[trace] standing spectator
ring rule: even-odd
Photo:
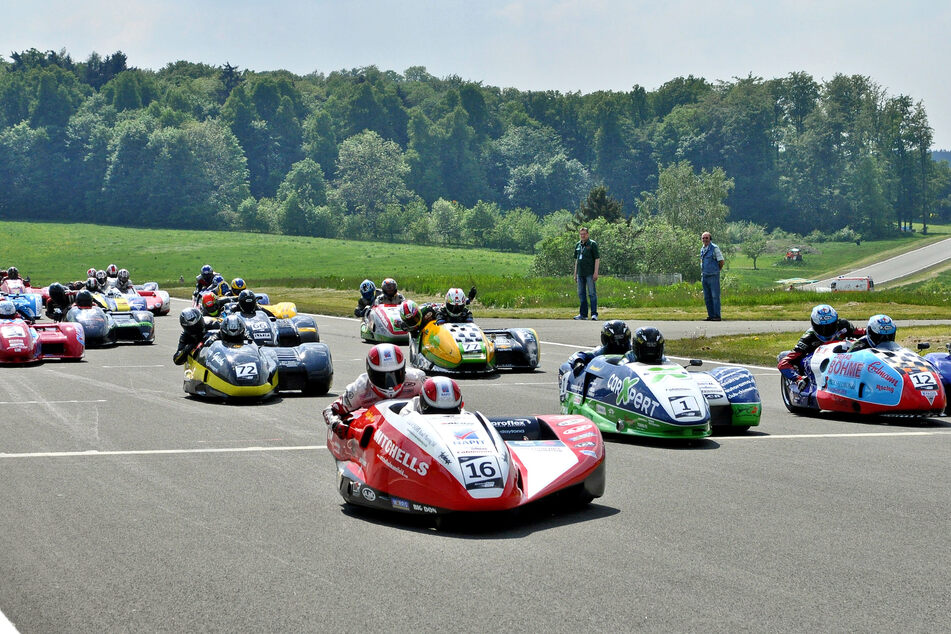
[[[581,227],[579,231],[579,240],[575,246],[574,255],[574,277],[576,281],[580,307],[579,314],[573,318],[579,320],[587,319],[589,303],[590,299],[591,320],[598,320],[596,283],[598,276],[600,257],[597,243],[589,238],[589,233],[587,227]]]
[[[720,288],[720,274],[724,264],[724,258],[718,246],[713,242],[710,232],[704,232],[701,237],[702,245],[700,253],[701,264],[702,286],[708,317],[703,321],[721,321]]]

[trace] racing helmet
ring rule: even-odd
[[[257,309],[257,298],[254,292],[246,289],[240,292],[237,302],[240,312],[251,315],[255,313]]]
[[[203,319],[199,310],[193,307],[190,307],[183,310],[180,316],[180,324],[185,332],[191,335],[200,335],[204,329]]]
[[[238,314],[229,314],[222,322],[219,329],[220,337],[224,342],[235,344],[244,342],[245,338],[246,329],[244,320]]]
[[[231,283],[231,289],[232,293],[240,294],[240,293],[248,289],[245,280],[242,278],[234,278]]]
[[[226,297],[231,294],[231,289],[227,282],[221,281],[214,287],[214,292],[220,297]]]
[[[359,290],[363,299],[368,302],[372,302],[375,297],[376,293],[376,287],[373,281],[366,279],[360,284]]]
[[[95,276],[96,281],[98,282],[100,286],[105,287],[108,279],[106,274],[104,270],[97,270]]]
[[[366,361],[367,375],[372,388],[377,394],[384,398],[394,398],[401,391],[406,373],[404,356],[401,350],[393,344],[379,344],[372,347],[367,356]]]
[[[206,292],[201,295],[201,304],[203,308],[208,314],[215,315],[218,313],[219,308],[217,300],[213,292]]]
[[[821,341],[829,341],[834,335],[836,331],[839,318],[835,309],[831,306],[827,304],[823,304],[813,307],[811,314],[811,327]]]
[[[118,270],[116,264],[109,264],[106,269],[106,273],[107,277],[115,278],[118,274]]]
[[[85,289],[78,292],[75,299],[75,303],[77,307],[84,308],[91,308],[93,305],[93,299],[92,295],[90,291]]]
[[[419,399],[419,411],[423,414],[456,414],[460,413],[463,403],[460,389],[456,381],[448,377],[439,376],[427,378],[423,384]]]
[[[399,311],[399,316],[404,325],[408,329],[414,329],[419,326],[422,318],[420,311],[415,301],[411,300],[407,300],[401,303]]]
[[[91,277],[86,280],[85,289],[91,292],[97,292],[99,289],[99,283],[95,277]]]
[[[385,278],[382,283],[381,287],[383,294],[389,297],[395,296],[398,290],[397,282],[392,278]]]
[[[92,268],[87,269],[86,276],[87,274],[87,278],[92,277],[94,278],[96,274],[96,270],[94,267],[90,267]]]
[[[624,321],[620,320],[612,320],[603,323],[600,336],[602,345],[606,354],[623,354],[631,350],[631,341],[632,335],[630,329]]]
[[[466,301],[467,297],[461,288],[450,288],[446,295],[445,307],[447,312],[452,315],[460,315],[464,313],[466,308]]]
[[[12,301],[8,300],[2,300],[0,303],[0,319],[13,319],[17,317],[17,312],[16,307]]]
[[[14,280],[19,279],[19,272],[16,266],[12,266],[7,269],[7,278]]]
[[[123,268],[118,271],[117,275],[117,279],[120,284],[125,284],[129,282],[130,278],[130,274],[127,269]]]
[[[637,361],[645,363],[658,363],[662,362],[664,355],[664,345],[665,339],[659,330],[654,327],[641,327],[636,330],[633,337],[633,348]]]
[[[202,266],[200,276],[205,282],[211,282],[214,276],[214,271],[211,266],[206,264],[207,265]]]
[[[894,341],[896,336],[897,328],[894,322],[889,316],[882,314],[878,314],[871,317],[868,322],[866,332],[866,336],[869,342],[872,346],[877,346],[883,342]]]

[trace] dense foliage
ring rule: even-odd
[[[890,96],[868,77],[839,75],[820,83],[804,72],[769,80],[751,77],[713,84],[695,76],[674,78],[653,92],[635,85],[629,92],[566,93],[502,89],[454,77],[438,78],[415,66],[400,74],[372,67],[299,77],[285,71],[258,73],[179,61],[156,71],[131,68],[121,52],[76,63],[68,54],[27,50],[0,61],[0,219],[83,221],[150,227],[217,228],[316,236],[481,246],[502,250],[555,252],[572,237],[564,229],[599,217],[618,252],[604,263],[612,273],[639,272],[647,266],[676,270],[670,262],[688,253],[687,234],[723,227],[726,219],[799,232],[831,233],[845,228],[872,239],[913,223],[926,224],[951,219],[951,166],[930,156],[931,132],[923,106],[906,95]]]

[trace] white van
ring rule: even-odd
[[[857,277],[852,277],[840,276],[831,281],[830,288],[832,292],[857,291],[874,291],[874,283],[871,277],[867,276]]]

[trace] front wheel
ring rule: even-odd
[[[781,385],[780,385],[783,402],[788,411],[795,414],[804,414],[809,410],[806,408],[792,404],[791,389],[792,381],[781,375],[780,377]]]

